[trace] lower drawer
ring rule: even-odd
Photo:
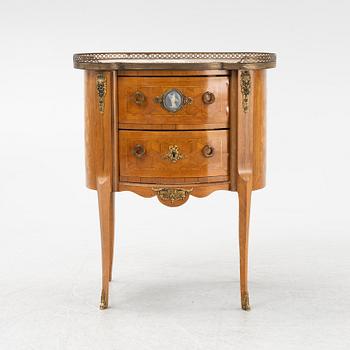
[[[218,177],[217,181],[223,181],[227,180],[228,174],[228,146],[229,130],[197,131],[133,131],[119,130],[119,143],[120,177],[121,181],[136,182],[147,182],[151,183],[162,182],[158,179],[166,179],[168,184],[174,179],[174,183],[181,182],[211,182],[216,181],[214,177]]]

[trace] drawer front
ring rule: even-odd
[[[139,128],[146,129],[185,129],[224,128],[228,127],[229,118],[228,105],[228,91],[229,79],[225,76],[219,77],[119,77],[118,86],[119,127],[127,129]],[[176,108],[180,103],[180,109]]]
[[[213,182],[209,180],[212,177],[219,177],[221,182],[228,174],[228,142],[229,130],[195,131],[128,131],[120,130],[119,137],[120,175],[121,179],[130,178],[126,181],[147,182],[143,179],[148,178],[149,182],[154,182],[151,178],[183,179],[184,182],[191,182],[191,178],[195,178],[193,182],[204,182]]]

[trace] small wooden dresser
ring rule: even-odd
[[[251,192],[265,186],[265,70],[276,66],[276,55],[271,53],[176,53],[90,53],[74,55],[74,68],[85,69],[85,121],[86,171],[87,187],[98,191],[102,249],[102,289],[100,309],[108,308],[109,283],[111,279],[114,243],[114,192],[131,191],[145,197],[157,196],[160,202],[168,206],[174,207],[184,204],[191,196],[204,197],[217,190],[237,191],[239,199],[239,228],[241,305],[244,310],[250,310],[247,280],[248,254],[248,239]]]

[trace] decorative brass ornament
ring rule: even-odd
[[[100,309],[103,310],[108,308],[108,300],[106,294],[104,290],[102,290],[101,295]]]
[[[242,98],[242,106],[245,113],[247,113],[249,108],[249,97],[251,90],[251,76],[249,71],[242,71],[241,74],[240,78],[240,82]]]
[[[191,104],[193,100],[189,97],[185,96],[180,90],[176,89],[171,89],[167,91],[162,95],[154,98],[154,103],[160,104],[162,108],[163,108],[168,111],[174,113],[178,111],[185,105]]]
[[[171,145],[170,144],[168,153],[164,155],[164,159],[166,159],[174,163],[175,163],[179,160],[183,159],[183,155],[181,154],[177,145]]]
[[[134,102],[134,103],[138,105],[142,105],[144,104],[146,99],[145,95],[141,92],[140,91],[136,91],[133,96]]]
[[[105,98],[107,87],[107,83],[106,78],[103,73],[99,73],[97,76],[96,81],[96,87],[98,96],[98,100],[99,112],[102,113],[104,112],[105,106]]]
[[[241,297],[241,306],[243,310],[248,311],[250,310],[249,298],[249,294],[248,292],[244,292]]]
[[[173,188],[152,188],[152,190],[156,192],[159,199],[163,200],[164,201],[169,201],[172,203],[179,201],[184,201],[188,195],[192,192],[193,189],[181,189]]]

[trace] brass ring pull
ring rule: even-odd
[[[143,146],[139,144],[138,144],[134,146],[132,150],[132,154],[137,158],[142,158],[145,154],[146,152],[144,146]]]
[[[215,151],[214,147],[207,145],[205,145],[202,150],[202,153],[204,157],[209,158],[214,156]]]
[[[146,99],[145,95],[141,92],[140,91],[136,91],[133,96],[133,101],[134,99],[135,104],[139,105],[143,105],[144,104]]]
[[[207,91],[202,95],[202,100],[204,104],[211,104],[215,102],[215,97],[214,93]]]

